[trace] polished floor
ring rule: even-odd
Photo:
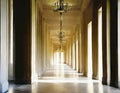
[[[120,89],[115,88],[108,86],[102,85],[100,81],[94,80],[92,80],[88,78],[82,76],[82,73],[79,73],[79,74],[75,71],[71,69],[71,68],[64,64],[60,64],[62,65],[56,65],[49,68],[38,81],[37,81],[31,85],[16,85],[12,84],[10,85],[8,93],[120,93]]]

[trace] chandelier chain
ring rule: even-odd
[[[56,12],[60,13],[60,30],[59,35],[60,47],[60,51],[62,48],[62,40],[64,36],[63,33],[62,29],[63,27],[62,20],[63,22],[63,13],[65,13],[69,10],[68,3],[65,3],[64,0],[59,0],[59,2],[56,2],[54,5],[54,10],[53,8],[54,12]]]

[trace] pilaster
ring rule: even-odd
[[[8,0],[0,0],[0,93],[2,93],[8,91]]]

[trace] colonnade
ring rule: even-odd
[[[80,66],[84,63],[81,61],[81,53],[82,55],[81,50],[81,36],[80,38],[81,34],[80,27],[79,25],[74,28],[74,32],[73,36],[69,39],[68,40],[65,53],[66,53],[66,61],[65,59],[66,64],[67,64],[72,68],[75,70],[79,71],[77,72],[82,72],[82,67]]]
[[[97,0],[92,0],[88,6],[88,7],[82,10],[81,11],[80,20],[80,24],[79,24],[74,28],[73,29],[74,33],[73,35],[68,41],[65,52],[65,63],[72,67],[75,70],[81,73],[85,76],[89,75],[88,74],[88,65],[89,67],[88,60],[88,31],[87,29],[88,23],[92,21],[92,78],[94,79],[98,79],[98,67],[99,69],[98,60],[98,45],[98,35],[99,37],[98,30],[98,11],[101,6],[102,8],[102,61],[103,71],[102,80],[103,84],[107,84],[112,86],[115,87],[120,87],[119,83],[120,81],[120,75],[119,77],[120,71],[118,70],[119,64],[119,56],[118,52],[119,48],[119,38],[118,40],[119,34],[118,36],[119,28],[119,24],[118,20],[119,18],[118,14],[119,14],[118,8],[119,4],[119,0],[99,0],[99,2],[95,1]],[[53,62],[54,56],[54,46],[50,36],[49,26],[48,25],[44,18],[42,11],[42,7],[41,3],[35,0],[13,0],[13,32],[14,42],[13,57],[13,73],[14,71],[13,77],[12,77],[15,83],[23,84],[30,83],[34,82],[34,80],[37,80],[51,64],[56,64]],[[8,8],[10,4],[9,0],[0,0],[0,15],[1,13],[0,20],[0,47],[0,54],[1,52],[0,59],[0,92],[6,92],[8,89],[8,73],[10,73],[11,69],[12,66],[8,65],[10,62],[10,51],[11,51],[9,47],[10,33],[10,16],[9,12],[10,10]],[[9,71],[8,72],[8,67],[10,67]]]

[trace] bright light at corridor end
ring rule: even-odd
[[[60,64],[64,64],[64,52],[56,51],[54,54],[54,63],[56,63],[52,65]]]

